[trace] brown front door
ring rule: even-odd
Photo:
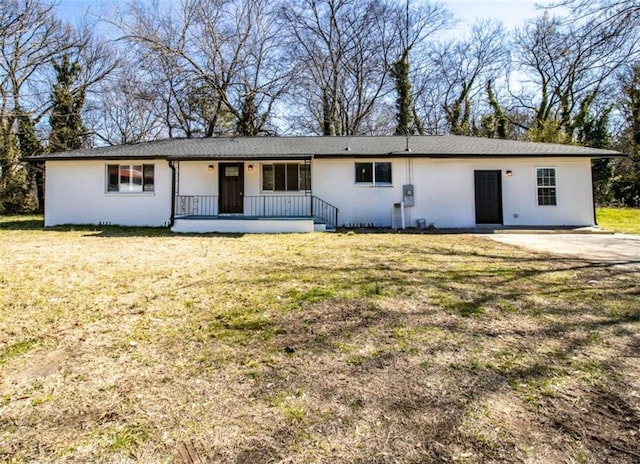
[[[475,171],[475,194],[476,224],[503,224],[502,208],[501,171],[480,171]]]
[[[243,163],[221,163],[219,166],[219,189],[220,193],[219,198],[219,212],[223,214],[226,213],[243,213],[244,178],[243,177],[244,167]]]

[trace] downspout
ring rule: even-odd
[[[592,191],[593,215],[593,222],[594,226],[598,226],[597,220],[596,203],[595,187],[595,183],[593,175],[593,159],[591,159],[591,167],[590,171],[591,179]]]
[[[172,187],[171,192],[171,213],[169,223],[169,228],[173,227],[175,220],[175,207],[176,185],[176,171],[174,161],[168,160],[168,164],[172,172],[172,179],[171,183]]]
[[[311,196],[310,207],[310,214],[313,218],[314,216],[314,201],[315,197],[313,189],[314,184],[312,180],[313,174],[313,166],[314,154],[312,154],[310,159],[309,162],[309,179]],[[315,217],[314,219],[314,224],[315,222]]]

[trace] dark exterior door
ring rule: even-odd
[[[228,213],[243,213],[244,178],[243,177],[244,167],[243,163],[221,163],[219,166],[219,211],[221,214]]]
[[[477,224],[503,224],[502,208],[501,171],[497,171],[475,171],[475,197],[476,219]]]

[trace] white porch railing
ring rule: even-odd
[[[330,227],[337,227],[338,217],[338,208],[313,195],[264,195],[262,196],[245,196],[243,206],[243,216],[256,217],[312,217],[324,222]],[[215,217],[219,215],[219,195],[176,195],[174,217]]]

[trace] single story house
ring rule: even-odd
[[[68,224],[105,224],[136,226],[166,226],[177,232],[300,232],[348,227],[403,227],[470,228],[486,224],[509,226],[587,226],[595,224],[591,169],[591,159],[621,156],[619,152],[573,146],[458,136],[394,136],[302,137],[256,137],[175,139],[47,154],[35,158],[46,162],[45,205],[45,226]]]

